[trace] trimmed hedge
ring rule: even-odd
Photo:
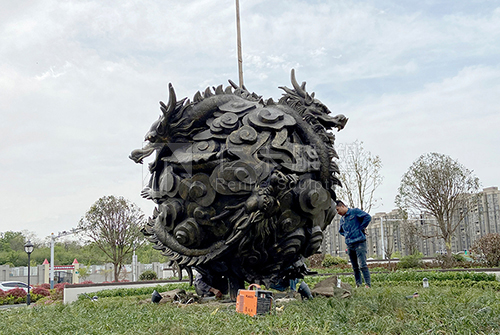
[[[426,278],[430,281],[459,280],[467,279],[474,281],[496,281],[496,277],[495,274],[489,274],[481,272],[447,272],[425,271],[420,272],[414,271],[395,271],[397,272],[371,274],[371,276],[373,281],[421,281]]]
[[[155,289],[159,293],[163,292],[168,291],[179,288],[187,291],[189,290],[193,291],[195,289],[185,282],[181,284],[176,284],[158,285],[154,287],[130,288],[127,289],[123,288],[104,290],[93,293],[91,294],[100,298],[109,297],[123,297],[130,296],[151,295]],[[88,299],[84,294],[78,296],[78,300],[83,300]]]
[[[400,269],[421,268],[423,267],[423,263],[422,260],[423,256],[420,252],[416,254],[410,255],[402,257],[398,263],[397,264],[397,268]]]
[[[347,260],[337,256],[333,256],[329,254],[326,254],[322,262],[322,266],[327,268],[338,265],[344,265],[348,264]]]
[[[19,304],[26,303],[26,297],[27,295],[25,291],[21,289],[25,293],[24,296],[15,295],[16,294],[14,291],[14,295],[9,293],[14,290],[11,290],[7,291],[5,295],[0,295],[0,305],[6,305]],[[32,293],[30,291],[30,300],[31,302],[35,302],[44,297],[43,295]]]
[[[49,296],[50,294],[50,290],[42,287],[35,287],[32,291],[33,294],[36,294],[44,296]]]
[[[468,288],[477,288],[485,290],[487,289],[491,289],[495,291],[500,291],[500,282],[492,281],[476,281],[468,279],[464,279],[460,280],[441,280],[429,281],[429,287],[445,287]],[[398,285],[405,284],[405,285],[419,287],[423,289],[421,281],[381,281],[383,282],[372,281],[372,286],[379,287],[397,287]]]
[[[156,272],[155,272],[151,270],[147,270],[140,274],[139,279],[140,281],[144,281],[157,280],[157,276]]]

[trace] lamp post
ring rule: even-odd
[[[132,281],[135,282],[137,281],[137,256],[135,252],[136,251],[137,243],[135,240],[133,243],[133,247],[132,266]]]
[[[50,283],[50,289],[54,289],[54,250],[55,240],[58,238],[69,235],[74,234],[76,234],[82,231],[81,229],[73,229],[68,232],[68,231],[59,232],[57,236],[54,235],[54,233],[51,233],[51,237],[50,268],[50,275],[49,279]]]
[[[34,247],[32,243],[28,240],[24,246],[24,249],[25,251],[28,255],[28,289],[27,293],[26,302],[29,307],[30,303],[30,256],[33,251]]]

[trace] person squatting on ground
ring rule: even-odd
[[[214,296],[219,299],[225,294],[227,294],[228,288],[227,279],[223,278],[212,278],[207,275],[202,275],[201,273],[197,273],[194,281],[194,285],[197,295],[201,297],[207,297]],[[217,288],[213,286],[219,287]]]
[[[336,201],[336,210],[338,214],[342,216],[340,222],[339,233],[344,236],[347,247],[348,254],[351,262],[357,287],[362,286],[362,280],[361,275],[362,273],[366,286],[367,287],[371,287],[371,280],[369,271],[366,260],[367,260],[367,246],[365,230],[371,221],[371,216],[367,213],[357,208],[349,208],[341,201]]]

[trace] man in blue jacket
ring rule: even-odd
[[[338,214],[342,216],[340,223],[339,233],[344,236],[347,247],[349,257],[353,268],[356,284],[359,288],[362,284],[361,272],[363,275],[366,287],[371,287],[371,282],[370,275],[366,260],[367,258],[367,247],[365,231],[371,220],[371,216],[367,213],[357,208],[349,208],[341,201],[336,201],[336,210]]]

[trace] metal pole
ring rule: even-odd
[[[137,256],[135,253],[136,245],[134,241],[133,249],[132,266],[132,280],[133,282],[137,281]]]
[[[51,247],[50,266],[50,288],[53,289],[54,287],[54,248],[55,238],[54,233],[51,233]]]
[[[239,0],[236,0],[236,13],[237,33],[237,45],[238,59],[239,79],[239,87],[243,87],[244,83],[243,82],[243,78],[242,57],[241,38],[240,19]]]
[[[381,238],[381,243],[382,257],[384,260],[385,256],[385,249],[384,236],[383,221],[383,217],[380,217],[381,223],[380,222]]]
[[[28,290],[26,300],[27,305],[29,306],[30,304],[30,272],[30,254],[32,253],[28,253]]]

